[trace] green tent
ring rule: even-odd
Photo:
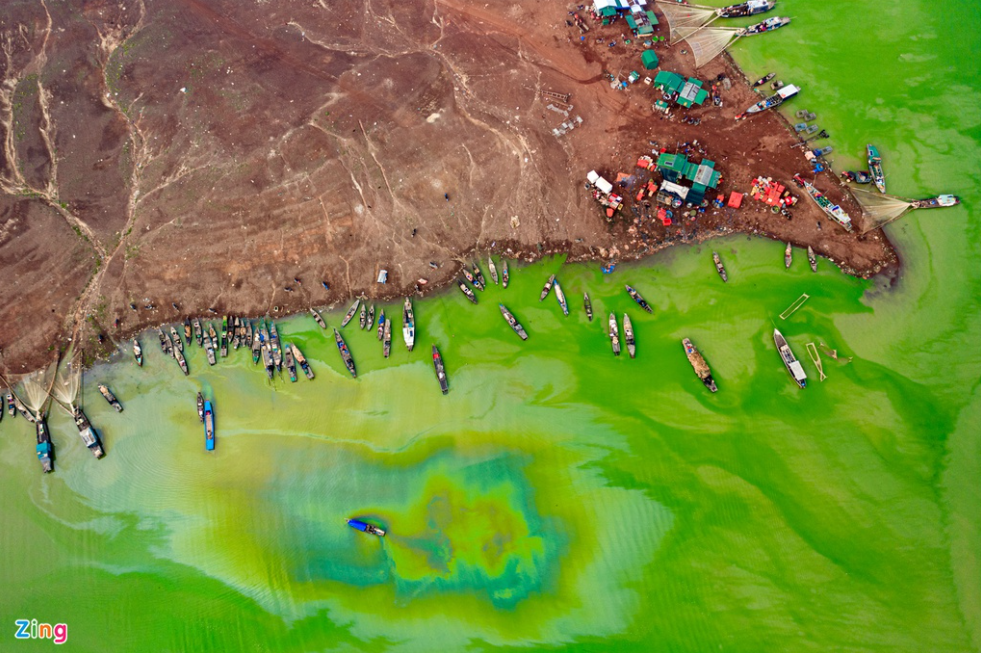
[[[684,77],[673,72],[663,70],[658,72],[654,80],[654,87],[669,93],[675,93],[680,91],[685,82]]]
[[[655,15],[653,11],[649,10],[645,12],[648,19],[651,25],[658,25],[659,22]]]
[[[645,68],[649,70],[657,68],[659,63],[659,60],[656,54],[653,50],[645,50],[642,54],[642,62]]]
[[[626,15],[625,19],[628,26],[631,30],[636,32],[638,28],[637,24],[631,15]]]

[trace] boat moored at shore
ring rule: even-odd
[[[546,282],[540,295],[540,301],[543,301],[547,296],[551,290],[552,286],[554,283],[556,277],[553,273]]]
[[[584,292],[584,308],[588,321],[592,322],[593,318],[593,311],[590,299],[587,293]]]
[[[750,0],[741,3],[720,8],[716,10],[718,16],[724,18],[740,18],[765,13],[771,10],[775,7],[775,0]]]
[[[488,267],[491,278],[495,285],[499,284],[499,278],[497,269],[492,257],[488,255]]]
[[[89,421],[80,407],[74,407],[73,418],[83,443],[90,452],[98,459],[104,457],[105,453],[100,441],[97,433]]]
[[[199,417],[199,421],[203,423],[204,419],[204,399],[202,393],[198,391],[197,396],[197,410]]]
[[[502,259],[502,284],[503,288],[507,288],[509,284],[509,273],[508,264],[506,259]]]
[[[309,310],[311,314],[314,318],[316,322],[322,329],[326,329],[327,327],[326,323],[320,313],[315,309],[311,307]]]
[[[137,338],[132,339],[133,348],[134,356],[139,367],[143,367],[143,355],[142,348]]]
[[[872,180],[878,190],[882,193],[886,193],[886,187],[885,183],[881,157],[876,147],[872,144],[868,144],[867,149],[868,165]]]
[[[469,287],[463,279],[458,279],[457,284],[460,289],[470,302],[474,304],[478,304],[478,300],[475,294]]]
[[[411,299],[406,297],[403,307],[403,338],[407,348],[410,353],[413,349],[415,341],[415,329],[413,309]]]
[[[850,216],[838,205],[833,203],[825,197],[823,193],[812,184],[803,179],[799,174],[795,174],[793,179],[796,184],[805,190],[812,199],[825,213],[829,217],[835,222],[844,228],[847,232],[852,232],[852,224]]]
[[[345,327],[353,318],[357,311],[361,303],[360,298],[356,298],[354,302],[342,321],[341,328]]]
[[[800,88],[792,84],[780,88],[775,94],[760,101],[750,107],[744,112],[736,116],[737,121],[747,116],[765,111],[776,107],[800,93]]]
[[[788,242],[786,246],[784,259],[785,263],[785,267],[788,269],[792,266],[792,245]]]
[[[774,31],[783,27],[791,23],[791,18],[787,17],[771,17],[759,23],[738,30],[737,34],[741,36],[746,36],[760,34]]]
[[[561,286],[558,280],[556,279],[553,284],[557,300],[565,316],[569,315],[568,305],[563,290],[562,292]]]
[[[45,419],[43,414],[39,414],[35,420],[36,434],[36,453],[42,467],[43,473],[51,473],[54,469],[54,449],[46,423]]]
[[[284,343],[284,360],[291,382],[295,383],[297,380],[296,365],[294,361],[293,355],[290,343]]]
[[[817,273],[817,259],[814,252],[812,247],[808,245],[807,256],[808,260],[811,271]]]
[[[309,380],[313,380],[315,376],[307,361],[301,351],[295,343],[290,343],[290,349],[295,360]]]

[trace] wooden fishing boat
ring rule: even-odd
[[[631,359],[635,358],[636,349],[633,328],[629,317],[625,312],[623,320],[624,339],[627,346],[628,352]]]
[[[309,380],[313,380],[315,376],[307,361],[302,353],[295,343],[291,343],[290,347],[293,356],[296,362],[301,368]]]
[[[792,264],[792,245],[788,241],[785,251],[785,267],[789,269]]]
[[[371,331],[373,327],[374,323],[375,315],[375,307],[373,303],[369,308],[368,312],[367,321],[365,328],[366,330]]]
[[[198,391],[197,396],[197,409],[199,417],[199,421],[203,423],[204,419],[204,401],[202,393]]]
[[[366,301],[362,303],[360,308],[359,323],[361,329],[364,330],[366,326],[367,318],[367,303]]]
[[[99,391],[109,404],[118,412],[122,412],[123,408],[121,404],[106,384],[100,384],[97,386]]]
[[[415,330],[413,310],[411,300],[407,297],[404,302],[403,309],[403,338],[407,348],[410,353],[413,349],[415,340]]]
[[[284,354],[285,364],[288,371],[291,382],[295,383],[297,380],[296,366],[291,347],[289,343],[284,343]]]
[[[158,336],[162,352],[167,356],[171,356],[173,349],[172,344],[167,336],[162,329],[158,328]]]
[[[443,395],[448,394],[448,380],[445,371],[444,365],[439,351],[436,345],[432,345],[432,352],[433,362],[438,381]]]
[[[528,336],[521,324],[516,319],[512,313],[502,304],[499,304],[499,308],[505,319],[517,335],[523,340],[527,340]]]
[[[509,273],[508,264],[506,259],[502,259],[502,284],[503,288],[507,288],[509,284]]]
[[[610,313],[608,324],[609,324],[609,336],[611,340],[613,352],[615,356],[619,356],[621,352],[621,347],[619,337],[619,330],[616,318],[614,313]]]
[[[541,292],[540,297],[540,301],[543,301],[547,296],[551,290],[552,286],[554,283],[556,277],[553,273],[549,278],[545,284]]]
[[[101,459],[105,454],[97,433],[80,407],[73,407],[73,417],[80,436],[85,446],[97,459]]]
[[[386,319],[385,324],[383,340],[383,354],[386,359],[389,357],[391,350],[391,343],[392,337],[391,332],[393,319]]]
[[[584,309],[588,319],[591,322],[593,319],[593,311],[590,299],[588,293],[584,293]]]
[[[709,367],[701,354],[688,338],[684,338],[682,342],[685,349],[686,355],[696,374],[696,375],[711,392],[717,392],[718,388],[713,378]]]
[[[133,350],[136,361],[141,368],[143,364],[143,355],[141,346],[138,340],[134,338],[132,342],[133,344]]]
[[[771,72],[766,75],[753,83],[753,88],[762,86],[771,80],[776,76],[776,72]]]
[[[184,333],[184,339],[190,344],[192,337],[192,325],[189,318],[185,318],[183,323]]]
[[[488,263],[489,273],[494,283],[498,285],[499,281],[498,272],[492,257],[488,255]]]
[[[886,193],[886,187],[885,183],[881,157],[876,147],[871,144],[867,145],[868,164],[869,170],[876,188],[882,193]]]
[[[203,331],[201,323],[198,318],[194,318],[193,323],[195,338],[199,347],[203,346]]]
[[[170,329],[170,333],[173,345],[176,350],[183,352],[184,348],[183,343],[177,330],[175,327],[171,326]]]
[[[185,357],[182,350],[175,348],[173,353],[176,360],[178,364],[185,376],[189,374],[188,368]]]
[[[377,338],[380,342],[383,338],[384,330],[386,319],[385,313],[382,308],[379,315],[377,330]]]
[[[458,279],[458,286],[463,293],[473,304],[477,304],[478,300],[475,294],[469,287],[463,279]]]
[[[644,310],[649,313],[653,312],[651,307],[649,305],[644,299],[635,289],[628,285],[625,285],[626,290],[632,299]]]
[[[216,364],[216,357],[215,352],[214,341],[209,337],[204,338],[204,346],[208,362],[212,366]]]
[[[333,330],[336,344],[343,362],[353,378],[357,377],[355,365],[353,358],[346,344],[338,331],[335,329]]]
[[[485,280],[481,271],[476,261],[473,265],[473,272],[475,284],[478,289],[482,291],[486,289],[486,285]]]
[[[554,287],[556,297],[559,304],[565,316],[569,315],[568,305],[564,294],[561,288],[559,281],[556,279],[553,285]]]
[[[812,272],[817,272],[817,260],[814,252],[812,247],[808,245],[807,256]]]
[[[719,255],[717,252],[713,252],[713,260],[718,273],[721,278],[723,282],[727,282],[727,273]]]
[[[359,307],[361,302],[360,298],[357,298],[354,302],[350,309],[343,319],[341,325],[341,329],[349,323],[356,313]]]

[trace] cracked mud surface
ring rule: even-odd
[[[725,71],[734,80],[722,110],[707,106],[691,112],[703,120],[698,127],[660,119],[651,112],[652,90],[640,83],[623,92],[612,91],[602,72],[639,69],[639,49],[624,49],[621,25],[592,28],[584,44],[566,23],[565,5],[437,0],[327,2],[323,1],[137,0],[68,3],[8,0],[0,17],[0,258],[5,280],[0,286],[0,343],[9,372],[24,372],[51,359],[51,350],[70,336],[92,350],[98,331],[117,339],[141,327],[215,309],[220,313],[259,315],[345,301],[354,294],[409,293],[418,278],[428,278],[430,290],[453,279],[460,268],[455,258],[485,251],[524,257],[565,250],[575,258],[632,257],[725,230],[761,232],[813,248],[863,276],[897,264],[895,253],[879,231],[860,238],[835,227],[804,197],[790,222],[747,203],[730,223],[723,214],[701,216],[696,223],[664,228],[624,210],[611,225],[582,187],[586,171],[594,168],[612,180],[651,148],[649,140],[666,145],[699,139],[724,175],[722,191],[746,190],[753,175],[771,175],[785,183],[807,167],[780,117],[771,114],[736,123],[732,116],[758,99],[721,58],[698,72],[703,81]],[[572,94],[570,116],[583,116],[584,125],[557,139],[550,131],[566,118],[547,108],[546,90]],[[859,209],[832,179],[821,176],[817,185],[856,217]],[[694,74],[690,58],[661,47],[662,69]],[[382,267],[390,271],[387,287],[373,282]],[[595,42],[597,36],[622,40],[616,49]]]

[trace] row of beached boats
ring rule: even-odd
[[[461,271],[463,277],[456,280],[457,285],[470,302],[474,304],[478,304],[478,298],[471,285],[477,290],[484,291],[488,287],[478,264],[473,262],[469,269],[465,263]],[[509,270],[507,260],[502,258],[502,271],[499,277],[497,267],[492,257],[488,257],[488,270],[494,284],[502,283],[503,287],[507,288],[509,284]]]

